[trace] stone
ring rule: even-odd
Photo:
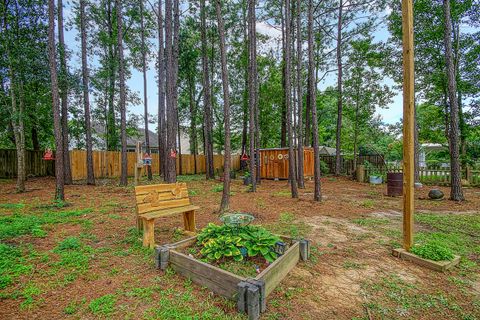
[[[433,189],[431,190],[430,190],[428,195],[430,199],[435,200],[439,200],[443,198],[444,197],[444,193],[441,190],[437,189]]]

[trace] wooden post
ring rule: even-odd
[[[413,243],[414,207],[414,122],[415,117],[414,108],[414,101],[415,97],[414,88],[414,50],[413,27],[413,0],[402,0],[402,19],[403,41],[403,147],[403,227],[404,249],[408,251],[411,247]]]
[[[142,154],[141,143],[140,141],[137,141],[136,148],[136,157],[135,170],[135,174],[134,185],[139,185],[139,181],[140,179],[143,166]]]
[[[143,246],[151,248],[154,248],[155,243],[154,236],[154,219],[149,219],[151,220],[144,220],[143,223]]]

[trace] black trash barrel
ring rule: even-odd
[[[403,173],[387,173],[387,195],[393,197],[398,196],[402,196],[403,188]]]

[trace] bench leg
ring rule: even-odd
[[[195,211],[191,210],[193,211],[184,212],[183,214],[184,224],[184,228],[186,231],[195,232]]]
[[[143,246],[151,248],[154,248],[155,243],[154,242],[154,219],[149,219],[151,220],[144,220],[143,223]]]
[[[141,217],[137,216],[136,218],[137,228],[138,230],[142,230],[143,228],[143,219]]]

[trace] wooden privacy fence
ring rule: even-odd
[[[119,177],[121,173],[121,152],[115,151],[93,151],[94,174],[96,178],[108,178]],[[205,159],[205,155],[197,155],[184,154],[176,156],[176,164],[177,174],[200,174],[206,172]],[[87,175],[86,154],[86,150],[70,150],[71,160],[72,176],[74,180],[79,180],[86,179]],[[136,152],[127,152],[127,173],[130,177],[134,175],[136,156]],[[159,175],[159,159],[158,154],[152,154],[152,173]],[[214,168],[215,170],[223,167],[223,155],[214,155]],[[240,155],[232,155],[232,169],[239,170],[240,166]],[[182,169],[180,173],[180,168]]]
[[[121,152],[115,151],[93,151],[93,160],[95,178],[108,178],[119,177],[121,173]],[[42,159],[43,151],[36,151],[26,150],[26,158],[25,165],[27,175],[34,176],[55,176],[54,161],[47,161]],[[195,155],[184,154],[177,157],[177,174],[200,174],[206,172],[204,155]],[[14,178],[17,174],[17,157],[16,150],[8,149],[0,149],[0,178]],[[87,174],[86,157],[86,151],[82,150],[72,150],[70,153],[71,160],[72,178],[76,180],[86,179]],[[133,152],[127,152],[127,173],[130,177],[134,175],[134,167],[137,155]],[[153,174],[159,174],[159,165],[158,154],[152,154],[152,170]],[[223,155],[214,155],[214,166],[215,170],[223,167]],[[232,155],[232,169],[239,170],[240,166],[240,155]],[[182,172],[180,172],[180,160]]]
[[[450,185],[451,177],[451,173],[449,168],[439,169],[433,169],[421,168],[419,171],[420,182],[425,184],[446,185]],[[480,186],[480,170],[474,170],[470,167],[466,167],[461,170],[463,180],[468,182],[471,186]],[[375,173],[379,173],[385,177],[387,172],[395,172],[402,173],[403,169],[400,167],[380,167],[375,169]],[[368,182],[369,176],[372,170],[367,168],[365,170],[365,181],[363,182]]]
[[[25,155],[25,168],[27,176],[47,176],[55,174],[54,163],[53,161],[46,161],[42,159],[43,153],[42,151],[38,151],[26,150]],[[0,178],[13,178],[17,176],[17,153],[15,149],[0,149]]]

